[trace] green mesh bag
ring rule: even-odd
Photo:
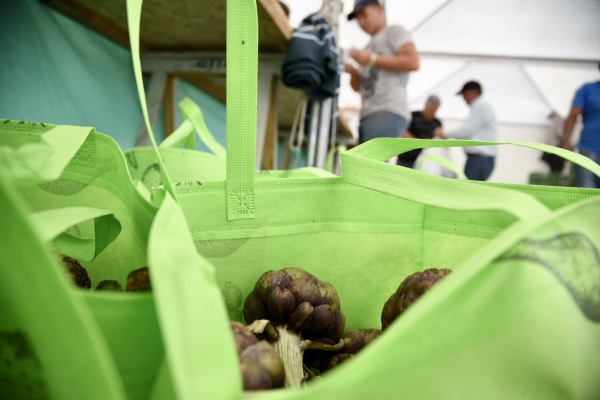
[[[219,286],[223,294],[229,318],[242,320],[243,299],[252,291],[258,278],[266,271],[288,267],[300,267],[336,287],[346,319],[346,329],[379,328],[382,306],[407,275],[428,268],[451,268],[454,272],[414,305],[353,360],[340,365],[301,389],[286,389],[254,394],[259,399],[470,398],[501,399],[512,398],[591,399],[600,397],[600,261],[598,249],[600,242],[600,190],[486,183],[446,179],[382,162],[394,156],[416,148],[497,145],[491,142],[376,139],[342,154],[342,176],[305,179],[254,179],[256,115],[257,23],[255,1],[228,1],[227,50],[227,174],[224,182],[191,182],[174,186],[165,181],[168,192],[155,192],[154,201],[178,201],[198,252],[215,267],[215,280],[205,279],[202,284]],[[161,319],[181,340],[169,343],[168,370],[162,367],[157,384],[164,397],[194,399],[201,388],[211,399],[241,398],[241,387],[230,384],[222,375],[182,373],[213,363],[215,359],[186,357],[185,351],[198,337],[213,334],[199,329],[195,320],[183,320],[161,313]],[[129,21],[133,59],[141,101],[145,110],[138,46],[141,1],[128,0]],[[600,174],[600,167],[583,156],[536,143],[506,143],[551,152]],[[209,354],[228,354],[232,345],[229,336],[212,340]],[[186,299],[187,308],[211,311],[211,304],[200,295]],[[236,360],[230,360],[230,380],[240,376]]]

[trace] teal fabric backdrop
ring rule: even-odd
[[[128,50],[34,0],[10,0],[1,2],[0,45],[0,118],[95,127],[99,131],[114,137],[123,149],[134,146],[136,136],[141,120],[141,111],[137,97],[130,54]],[[178,80],[177,101],[188,95],[203,110],[208,127],[221,143],[225,145],[225,105],[186,82]],[[157,138],[163,137],[161,118],[157,124]]]

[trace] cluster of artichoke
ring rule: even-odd
[[[379,337],[386,328],[423,294],[452,271],[448,269],[428,269],[414,273],[407,277],[385,303],[381,315],[382,329],[368,328],[352,330],[344,334],[345,318],[340,309],[340,302],[336,291],[330,283],[321,281],[311,274],[299,268],[286,268],[278,271],[272,270],[265,273],[259,278],[253,290],[246,299],[244,305],[244,316],[248,324],[270,327],[270,331],[266,336],[282,359],[285,371],[285,387],[297,387],[307,380],[313,378],[343,362],[354,358],[356,354]],[[245,387],[265,387],[253,382],[263,382],[267,380],[263,375],[251,375],[252,382],[248,381],[249,367],[242,362]],[[252,374],[259,369],[252,365]],[[240,351],[239,341],[236,337],[239,355]],[[253,343],[258,340],[251,334]]]
[[[342,337],[344,343],[343,346],[338,353],[324,355],[319,358],[319,367],[318,371],[322,373],[331,369],[337,365],[347,360],[351,359],[361,350],[372,342],[381,335],[381,329],[365,328],[363,329],[351,330]]]
[[[241,323],[231,321],[231,325],[238,355],[243,381],[244,390],[261,390],[279,388],[284,387],[285,377],[285,372],[283,363],[280,357],[271,344],[264,340],[259,340],[255,335],[248,327]]]
[[[63,265],[68,273],[71,277],[75,285],[81,288],[87,289],[91,289],[91,281],[86,269],[76,260],[65,255],[61,256]],[[130,292],[142,292],[151,290],[151,285],[148,267],[144,267],[131,271],[128,275],[125,291]],[[113,291],[122,292],[123,288],[119,282],[115,280],[103,280],[97,284],[95,291]]]
[[[384,305],[381,316],[382,330],[384,330],[411,305],[421,296],[452,271],[449,269],[440,269],[432,268],[417,272],[410,275],[401,283],[396,292],[391,295]]]
[[[343,334],[345,326],[345,316],[340,310],[340,302],[336,291],[330,283],[321,281],[311,274],[299,268],[286,268],[279,271],[270,270],[259,278],[252,293],[246,298],[244,306],[244,316],[248,323],[258,320],[268,320],[274,324],[278,332],[278,339],[272,344],[282,357],[285,366],[286,378],[286,387],[298,387],[305,379],[303,363],[303,351],[310,346],[312,342],[319,342],[321,346],[333,345],[339,342]]]

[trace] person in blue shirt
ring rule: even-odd
[[[581,154],[600,164],[600,80],[598,81],[585,84],[576,91],[569,114],[564,124],[564,131],[563,146],[565,149],[572,150],[576,147]],[[600,178],[590,171],[582,167],[575,166],[576,184],[579,187],[594,188],[600,188]],[[571,138],[576,121],[581,114],[583,127],[578,143],[574,146]],[[598,65],[600,71],[600,61]]]

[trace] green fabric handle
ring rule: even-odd
[[[600,176],[600,166],[587,157],[577,153],[564,149],[544,144],[531,142],[495,142],[464,140],[439,140],[417,139],[402,139],[378,138],[351,149],[348,153],[354,156],[365,157],[375,160],[384,161],[399,154],[415,149],[450,147],[467,147],[482,146],[503,145],[507,144],[539,150],[557,155],[571,162],[581,166]]]
[[[502,210],[510,213],[521,219],[525,219],[546,214],[551,211],[536,199],[521,192],[481,185],[475,185],[468,181],[450,180],[413,170],[382,162],[396,155],[416,148],[431,147],[478,146],[498,143],[469,141],[438,141],[414,139],[374,139],[350,150],[342,154],[342,178],[349,183],[428,205],[458,210]]]
[[[163,184],[166,190],[177,200],[177,196],[172,183],[159,151],[148,116],[148,110],[143,82],[139,48],[140,36],[140,29],[142,2],[144,0],[127,0],[127,17],[129,32],[130,45],[135,78],[142,111],[152,146],[154,148],[159,166]]]
[[[184,147],[188,149],[195,149],[194,131],[194,127],[191,121],[185,118],[181,125],[160,143],[159,148],[175,148]]]
[[[206,124],[200,107],[190,99],[186,97],[177,105],[183,117],[193,125],[194,130],[201,142],[207,146],[212,153],[224,159],[226,155],[226,149],[217,141],[208,128]],[[195,149],[194,145],[193,149]]]
[[[226,154],[225,148],[217,141],[208,128],[205,122],[202,111],[197,104],[187,97],[186,97],[177,105],[184,119],[183,123],[159,145],[159,148],[174,148],[182,146],[192,150],[196,150],[194,133],[196,133],[201,142],[207,146],[212,153],[224,159]]]
[[[227,153],[227,211],[229,220],[246,219],[254,218],[255,214],[254,189],[254,176],[256,157],[258,58],[258,29],[257,8],[255,0],[227,1],[227,47],[226,56],[227,72],[226,76],[227,98],[226,111]]]
[[[94,132],[94,128],[62,125],[56,126],[41,134],[39,143],[28,143],[17,148],[5,147],[0,147],[0,175],[7,177],[20,184],[34,184],[58,179],[66,167],[76,155],[90,134]],[[3,131],[10,131],[19,132],[23,129],[20,122],[3,120]]]
[[[432,162],[437,164],[443,167],[456,174],[459,179],[464,179],[464,180],[468,179],[464,173],[464,172],[459,169],[453,162],[446,158],[435,154],[426,154],[420,159],[418,164],[419,170],[423,172],[427,172],[425,169],[425,162]]]
[[[68,207],[64,208],[41,211],[30,215],[30,219],[44,242],[52,242],[54,249],[59,253],[81,261],[92,261],[111,243],[115,240],[121,231],[121,225],[111,211],[88,207]],[[87,220],[92,220],[94,228],[93,238],[81,237],[65,232],[69,228]]]
[[[247,0],[227,2],[227,43],[226,56],[227,66],[226,83],[228,92],[226,129],[227,133],[227,213],[230,220],[255,218],[254,191],[254,179],[256,152],[258,61],[258,22],[256,1]],[[139,97],[144,117],[153,148],[155,149],[165,188],[177,201],[177,196],[170,178],[162,160],[149,121],[139,53],[139,36],[142,0],[127,0],[128,25],[133,65]]]
[[[2,329],[17,330],[26,334],[41,364],[48,391],[47,397],[58,399],[126,399],[122,381],[105,339],[89,309],[74,296],[74,287],[55,257],[48,252],[22,205],[22,200],[15,195],[16,190],[0,175],[0,220],[5,233],[0,243],[0,303],[1,310],[0,325]]]
[[[216,281],[214,267],[197,254],[185,217],[175,201],[167,194],[154,220],[150,233],[148,248],[148,257],[158,315],[165,344],[167,361],[171,372],[170,376],[178,399],[229,399],[240,398],[242,388],[241,374],[234,372],[239,370],[238,359],[223,297]],[[228,336],[230,340],[224,340]]]

